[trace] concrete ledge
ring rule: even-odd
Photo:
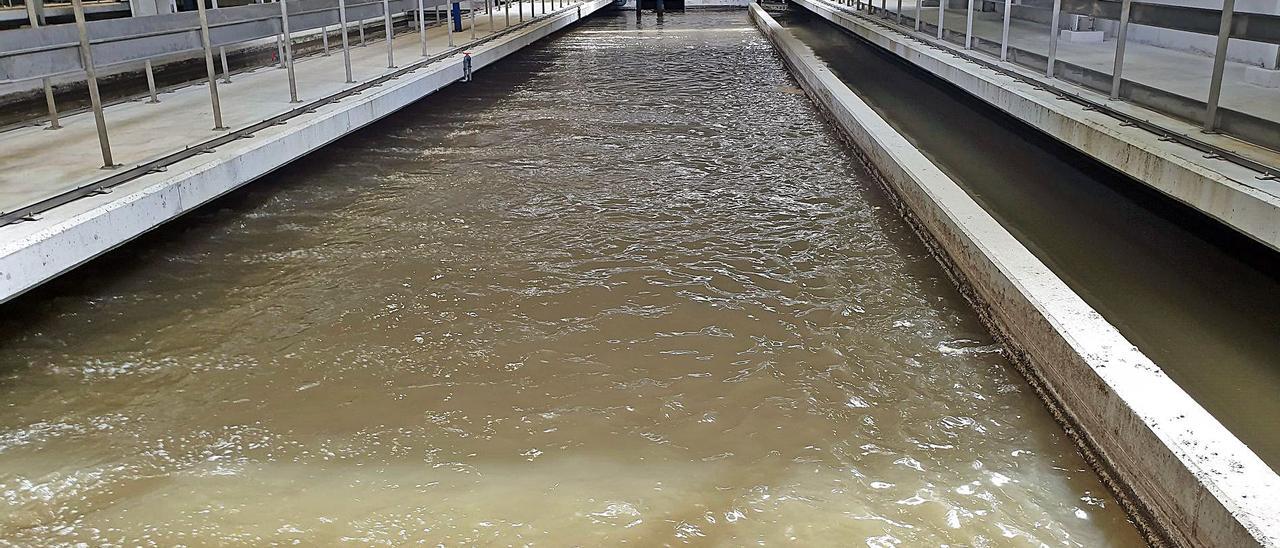
[[[456,54],[417,71],[405,75],[358,96],[318,107],[315,112],[292,118],[287,125],[273,126],[256,133],[253,139],[242,139],[174,164],[165,172],[146,175],[114,187],[112,193],[85,197],[46,211],[40,220],[12,224],[0,228],[0,303],[8,300],[197,207],[285,165],[345,135],[378,120],[464,77],[462,54]],[[593,0],[579,6],[566,8],[545,20],[471,50],[473,68],[479,70],[608,6],[611,0]]]
[[[1135,127],[1121,126],[1119,120],[1100,112],[1086,110],[1083,105],[1059,99],[1056,95],[952,53],[945,47],[937,47],[849,12],[827,0],[795,0],[796,4],[948,82],[1056,139],[1280,252],[1280,181],[1258,179],[1259,173],[1245,167],[1205,156],[1203,152],[1179,143],[1161,141],[1157,135]]]
[[[1253,66],[1247,66],[1245,73],[1245,78],[1248,83],[1259,86],[1271,88],[1276,88],[1280,87],[1280,69],[1269,69]]]
[[[1083,43],[1102,43],[1104,39],[1103,31],[1082,31],[1060,30],[1060,38],[1066,42]]]
[[[857,146],[906,215],[1012,355],[1021,370],[1153,542],[1187,546],[1280,545],[1280,478],[1068,287],[946,175],[829,71],[810,49],[773,21],[758,5],[751,6],[751,16],[778,49],[802,87]]]

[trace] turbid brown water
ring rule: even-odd
[[[0,537],[15,543],[302,544],[438,542],[448,544],[739,544],[793,540],[809,545],[1004,545],[1131,546],[1140,543],[1135,531],[927,253],[802,95],[742,11],[670,14],[662,21],[607,14],[448,90],[3,308],[0,437]]]
[[[1007,229],[1166,373],[1273,468],[1280,469],[1280,290],[1280,256],[1092,159],[1053,140],[961,90],[903,64],[798,8],[785,14],[783,20],[835,73],[955,180]]]

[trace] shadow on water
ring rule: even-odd
[[[1280,432],[1275,423],[1280,409],[1280,255],[1039,132],[991,106],[798,8],[780,15],[779,21],[810,47],[847,84],[960,185],[1080,295],[1271,466],[1280,465]]]

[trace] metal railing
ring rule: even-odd
[[[1110,99],[1122,100],[1122,84],[1135,84],[1123,79],[1127,43],[1130,25],[1139,25],[1216,36],[1208,93],[1197,118],[1205,133],[1217,133],[1222,125],[1219,109],[1229,40],[1233,39],[1268,44],[1280,44],[1280,15],[1235,12],[1235,0],[1224,0],[1221,10],[1144,3],[1131,0],[1019,0],[965,0],[965,29],[957,42],[965,49],[974,49],[979,38],[974,32],[975,4],[1002,7],[1002,26],[999,41],[999,61],[1011,61],[1013,47],[1010,40],[1011,14],[1019,9],[1048,11],[1047,55],[1042,56],[1044,75],[1050,79],[1061,78],[1058,45],[1063,14],[1117,21],[1116,42],[1108,90]],[[935,39],[956,38],[954,31],[946,28],[947,0],[939,1],[936,10],[936,25],[925,20],[923,0],[915,0],[914,14],[903,14],[902,0],[896,0],[897,12],[887,8],[885,0],[877,8],[872,0],[831,0],[856,12],[875,16],[916,33],[925,34],[926,26],[933,26],[935,32],[927,35]],[[1149,95],[1161,94],[1162,90],[1147,90]],[[1184,115],[1186,109],[1181,107],[1175,115]],[[1262,123],[1280,123],[1280,120],[1266,120]],[[1026,55],[1039,61],[1040,55]],[[1276,146],[1269,142],[1259,142],[1265,146]]]
[[[299,104],[273,117],[236,129],[221,127],[214,61],[214,46],[220,43],[209,40],[209,21],[216,10],[210,8],[198,33],[205,62],[206,77],[200,80],[210,86],[210,107],[215,113],[215,127],[209,139],[127,168],[111,163],[110,150],[100,100],[91,98],[104,158],[104,167],[113,169],[113,173],[64,192],[59,192],[7,211],[0,211],[0,225],[33,218],[37,214],[81,197],[109,191],[112,187],[149,173],[162,172],[167,166],[234,141],[249,137],[257,131],[313,111],[320,106],[363,92],[443,59],[504,36],[547,18],[572,12],[577,1],[565,0],[539,0],[533,0],[522,3],[488,0],[464,0],[457,4],[469,6],[466,15],[460,10],[444,9],[448,39],[448,48],[429,55],[425,34],[428,29],[424,19],[430,8],[426,0],[408,0],[397,3],[391,0],[380,0],[380,13],[391,13],[393,17],[380,19],[386,35],[388,71],[358,83],[352,78],[349,33],[359,31],[358,40],[364,45],[364,27],[353,29],[348,26],[351,9],[346,0],[332,0],[338,23],[348,86],[337,92],[305,102],[298,100],[296,82],[292,77],[292,32],[299,32],[292,26],[301,20],[303,28],[324,28],[323,20],[309,22],[290,10],[298,1],[272,7],[283,13],[278,20],[283,37],[278,46],[284,52],[279,62],[291,71],[291,101]],[[410,5],[422,43],[422,57],[396,68],[396,57],[392,48],[394,9],[398,5]],[[490,25],[490,32],[481,38],[476,36],[476,19],[480,1],[488,14],[489,22],[495,23],[495,10],[503,10],[507,25],[499,29]],[[454,46],[454,27],[463,28],[465,22],[475,40]],[[89,82],[94,77],[93,68],[100,67],[90,57],[82,66]],[[154,79],[148,69],[147,76],[152,101],[157,102]],[[93,52],[93,45],[78,44],[76,49]],[[518,22],[512,23],[511,9],[517,9]],[[114,40],[131,40],[137,36],[116,36]],[[433,4],[437,14],[442,13],[443,4]],[[530,5],[531,18],[527,18],[523,5]],[[580,3],[576,11],[581,15]],[[150,63],[150,59],[143,59],[143,63]],[[180,34],[177,28],[170,32]]]
[[[438,14],[446,2],[432,0],[368,0],[352,2],[345,0],[291,0],[224,8],[207,8],[202,1],[193,12],[97,21],[86,21],[82,0],[72,0],[75,23],[0,31],[0,83],[41,80],[48,109],[48,129],[60,129],[59,116],[49,79],[69,75],[82,76],[87,86],[105,169],[118,167],[112,156],[102,99],[98,86],[98,71],[105,68],[122,69],[137,67],[145,73],[151,102],[158,102],[152,59],[195,53],[203,53],[215,130],[224,130],[215,55],[220,59],[223,83],[231,81],[225,48],[252,41],[276,38],[278,64],[287,69],[292,103],[299,101],[294,67],[293,38],[300,32],[319,30],[326,56],[329,49],[329,32],[336,29],[340,36],[347,83],[353,82],[348,34],[357,29],[362,43],[367,25],[382,22],[387,50],[388,68],[395,68],[393,22],[402,13],[419,22],[417,31],[422,35],[424,57],[427,53],[425,18],[430,8]],[[471,35],[475,36],[475,0],[463,0],[470,14]],[[462,25],[461,9],[449,21]],[[453,45],[453,24],[449,24],[449,46]]]

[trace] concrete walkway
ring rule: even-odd
[[[106,107],[105,116],[116,169],[104,169],[94,119],[90,111],[62,118],[63,129],[50,131],[35,125],[0,134],[0,193],[0,212],[11,211],[83,186],[121,170],[139,165],[223,135],[224,131],[214,131],[208,86],[202,82],[161,94],[156,105],[142,100]],[[278,67],[266,67],[232,76],[232,84],[218,83],[224,125],[233,131],[298,108],[290,99],[287,71]],[[346,84],[339,37],[331,39],[331,54],[298,58],[295,63],[299,101],[303,103],[342,91],[354,84]],[[351,47],[353,78],[359,83],[388,73],[386,40],[369,40],[366,47]],[[422,59],[423,52],[418,32],[399,34],[393,41],[395,63],[402,66]],[[483,12],[476,16],[476,36],[478,40],[506,28],[506,13],[498,9],[491,18]],[[428,55],[436,55],[449,49],[447,31],[442,23],[428,27]],[[518,25],[522,9],[526,22],[542,12],[542,3],[528,2],[510,8],[511,25]],[[464,16],[463,31],[453,33],[456,46],[471,41],[470,19]]]
[[[1207,100],[1213,61],[1212,57],[1129,41],[1126,47],[1123,79],[1201,102]],[[1246,64],[1227,61],[1220,101],[1220,107],[1280,123],[1280,88],[1270,88],[1247,83],[1245,79]],[[1102,43],[1074,43],[1059,39],[1057,59],[1106,74],[1112,73],[1116,43],[1113,37]],[[1049,46],[1048,25],[1014,18],[1010,25],[1010,46],[1047,57]],[[1000,43],[1002,31],[1002,15],[995,12],[975,12],[974,35],[986,41]],[[963,42],[966,23],[966,10],[947,9],[944,18],[949,40]],[[928,25],[937,25],[938,14],[936,6],[921,9],[921,20]],[[903,0],[902,13],[904,17],[914,17],[916,0]],[[896,1],[890,0],[887,5],[890,12],[896,12]]]

